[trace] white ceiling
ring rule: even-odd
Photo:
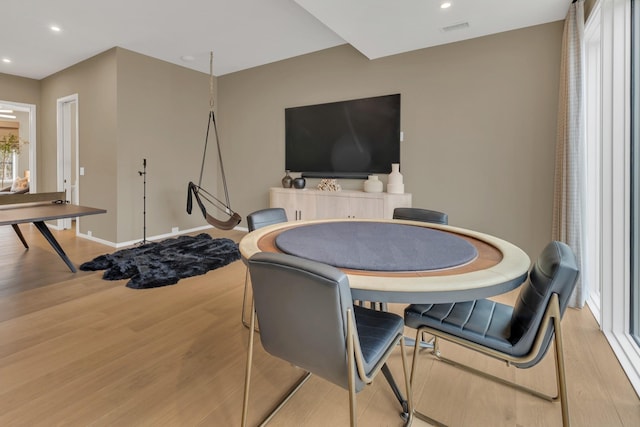
[[[451,0],[452,7],[440,10],[441,0],[115,0],[3,0],[1,9],[3,35],[0,39],[0,59],[9,58],[11,63],[0,62],[0,72],[37,79],[43,78],[113,47],[118,46],[165,61],[209,73],[209,51],[214,51],[214,75],[221,75],[348,43],[368,58],[373,59],[418,49],[564,19],[571,0]],[[466,28],[445,32],[442,27],[468,23]],[[55,34],[48,28],[52,25],[58,25],[63,30]]]

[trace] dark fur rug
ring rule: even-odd
[[[80,269],[86,271],[106,270],[102,279],[111,280],[130,279],[126,286],[135,289],[145,289],[175,284],[182,278],[201,275],[209,271],[226,265],[239,259],[240,255],[237,244],[230,239],[222,238],[213,239],[210,235],[203,233],[196,236],[183,236],[158,242],[154,242],[128,249],[118,251],[112,254],[102,255],[81,265]]]

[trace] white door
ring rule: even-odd
[[[58,140],[57,147],[58,151],[57,182],[57,191],[65,191],[65,200],[71,203],[78,204],[79,200],[77,184],[77,166],[77,155],[78,133],[77,116],[78,96],[75,94],[63,98],[59,98],[57,102],[58,134]],[[70,229],[72,226],[72,218],[58,220],[58,228],[63,229]]]

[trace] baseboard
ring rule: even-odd
[[[149,242],[157,241],[182,235],[208,230],[213,228],[210,224],[189,229],[181,230],[177,232],[172,232],[148,237],[145,239]],[[82,233],[77,233],[77,236],[89,240],[112,247],[116,248],[116,249],[130,246],[141,243],[143,239],[140,239],[117,243],[98,238],[94,236]],[[247,232],[249,230],[245,227],[235,227],[234,230],[243,231]],[[58,227],[50,227],[56,229]]]
[[[86,234],[82,233],[76,233],[76,237],[78,237],[98,243],[108,246],[116,248],[118,247],[115,243]]]

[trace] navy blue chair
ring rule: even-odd
[[[566,244],[555,241],[548,244],[530,270],[528,279],[522,287],[517,302],[514,307],[485,299],[465,302],[433,304],[419,304],[411,305],[405,309],[405,325],[417,329],[416,340],[423,331],[436,337],[433,354],[441,360],[455,366],[550,401],[560,400],[564,427],[569,425],[569,414],[567,402],[566,380],[563,356],[561,320],[577,281],[579,271],[574,253]],[[438,346],[439,338],[479,352],[503,361],[518,368],[529,368],[535,366],[545,355],[553,338],[555,351],[557,396],[549,396],[540,392],[489,374],[446,358],[441,355]],[[418,351],[416,350],[413,358],[411,382],[416,370]]]
[[[288,220],[286,212],[283,208],[268,208],[259,210],[252,213],[247,216],[248,230],[250,232],[260,228],[279,223],[287,222]],[[247,268],[245,279],[242,308],[242,322],[245,327],[249,327],[249,323],[245,316],[246,308],[249,273]]]
[[[371,383],[399,343],[402,359],[408,403],[407,424],[412,422],[411,391],[403,335],[403,318],[393,313],[377,311],[353,305],[348,279],[344,273],[332,266],[280,253],[257,253],[248,260],[253,290],[254,306],[251,319],[243,405],[242,425],[246,426],[247,420],[256,315],[260,323],[260,339],[265,350],[272,355],[303,369],[305,372],[298,382],[267,417],[264,422],[270,420],[275,414],[309,378],[312,373],[349,391],[351,425],[356,426],[356,394],[367,384]]]
[[[395,208],[393,214],[393,219],[409,220],[448,225],[448,215],[445,213],[437,211],[419,208],[409,207],[411,208]]]

